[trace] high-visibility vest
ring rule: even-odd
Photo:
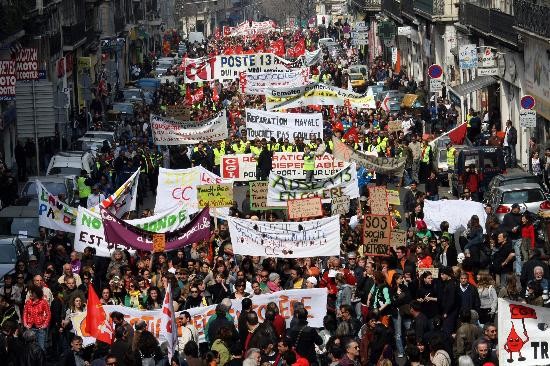
[[[292,152],[293,150],[293,146],[291,145],[286,146],[286,147],[283,145],[281,145],[281,148],[282,152]]]
[[[431,149],[429,145],[428,145],[422,149],[422,154],[421,156],[422,162],[427,163],[429,163],[430,156],[429,158],[430,151]]]
[[[303,158],[304,165],[303,166],[304,171],[313,171],[315,168],[315,157],[313,153],[311,152],[307,154],[304,153]]]
[[[453,169],[454,167],[454,157],[456,150],[452,145],[448,150],[447,148],[447,164],[449,169]]]
[[[223,147],[219,148],[221,149],[215,148],[213,149],[214,157],[214,165],[220,165],[222,156],[225,155],[225,148]]]
[[[78,177],[77,180],[77,186],[79,193],[79,198],[87,198],[91,193],[91,187],[89,186],[85,183],[86,179],[85,177]]]
[[[259,157],[260,154],[262,149],[258,147],[254,146],[251,146],[250,148],[251,152],[256,158]]]
[[[244,153],[246,150],[246,146],[245,144],[241,144],[240,146],[236,144],[234,144],[232,145],[232,149],[235,153],[236,154],[244,154]]]

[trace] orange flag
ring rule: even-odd
[[[108,317],[92,285],[89,285],[88,290],[88,295],[86,321],[86,329],[89,334],[96,339],[108,344],[112,344],[113,329]]]

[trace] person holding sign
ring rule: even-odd
[[[303,169],[305,173],[306,178],[306,182],[311,182],[313,181],[315,165],[315,154],[313,153],[308,145],[304,145],[303,162]]]

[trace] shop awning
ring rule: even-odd
[[[458,96],[463,97],[473,92],[494,84],[498,82],[497,79],[492,76],[481,76],[469,81],[459,85],[455,87],[450,87]]]

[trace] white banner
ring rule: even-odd
[[[301,138],[305,140],[311,140],[319,138],[323,139],[323,118],[321,113],[285,113],[271,112],[253,109],[245,109],[247,137],[250,141],[256,138],[265,138],[269,141],[272,137],[279,141],[280,138],[287,139],[292,143],[297,138]]]
[[[97,256],[104,257],[109,257],[115,249],[127,249],[132,253],[135,251],[124,246],[108,243],[105,238],[102,220],[100,213],[93,212],[79,205],[76,223],[74,246],[75,250],[82,253],[87,246],[95,248]],[[188,224],[190,220],[186,206],[181,205],[161,213],[145,218],[130,220],[125,220],[126,223],[152,232],[163,233],[169,231],[174,231]]]
[[[250,23],[246,21],[240,24],[233,28],[230,35],[233,36],[250,36],[262,34],[266,34],[272,31],[275,31],[275,27],[273,21],[269,20],[267,21],[259,22],[253,21]]]
[[[311,182],[300,181],[283,177],[272,172],[269,177],[267,204],[269,206],[286,206],[288,200],[315,197],[321,197],[323,203],[330,203],[332,198],[347,195],[352,199],[359,197],[359,191],[357,177],[356,164],[351,164],[331,177]]]
[[[498,358],[501,365],[506,364],[524,366],[531,366],[548,365],[550,362],[550,357],[548,351],[548,341],[550,334],[550,309],[542,307],[524,304],[499,298],[498,301]]]
[[[197,186],[207,184],[232,183],[232,180],[225,180],[201,166],[197,166],[189,169],[171,169],[159,168],[158,184],[155,207],[155,212],[163,212],[181,204],[185,205],[190,214],[198,212],[199,208],[197,196]]]
[[[36,185],[38,197],[38,211],[39,225],[49,229],[75,233],[75,224],[78,210],[60,201],[57,196],[52,195],[40,181],[36,179]]]
[[[281,316],[285,318],[288,328],[292,317],[291,309],[294,302],[302,302],[308,313],[308,325],[315,328],[323,327],[323,320],[327,312],[327,288],[314,288],[312,289],[298,289],[281,291],[252,297],[253,309],[257,312],[260,322],[264,321],[266,305],[270,302],[275,302],[279,307]],[[121,312],[125,316],[125,320],[131,324],[141,320],[146,322],[148,331],[152,332],[159,339],[162,309],[148,311],[117,305],[104,305],[103,307],[108,316],[115,311]],[[210,317],[215,314],[215,305],[187,309],[190,315],[192,323],[198,331],[199,337],[199,342],[205,342],[204,330]],[[86,312],[74,314],[71,320],[77,335],[83,337],[83,345],[86,346],[94,343],[95,339],[85,331]],[[241,311],[241,300],[232,300],[232,306],[229,312],[233,317],[236,325]],[[178,327],[177,334],[181,337],[181,324],[176,320]],[[176,313],[177,320],[181,311]],[[165,341],[160,338],[160,342]]]
[[[430,230],[439,231],[441,222],[446,220],[449,224],[449,232],[452,233],[459,231],[466,230],[468,221],[471,219],[472,215],[477,215],[479,218],[481,227],[485,233],[485,223],[487,215],[486,214],[482,203],[473,201],[455,200],[448,200],[430,201],[426,200],[424,204],[424,220]]]
[[[273,88],[266,90],[266,108],[270,110],[277,110],[302,107],[310,105],[326,105],[345,106],[348,102],[351,108],[366,109],[376,109],[376,104],[373,95],[363,95],[340,88],[320,83],[313,83],[304,87]]]
[[[225,179],[232,179],[235,181],[252,181],[256,180],[256,161],[252,154],[240,154],[236,155],[225,155],[221,157],[220,171],[221,177]],[[272,172],[281,176],[294,179],[305,179],[306,175],[303,169],[303,152],[274,152],[272,162]],[[326,153],[315,158],[315,166],[314,177],[317,179],[327,178],[337,173],[349,165],[349,163],[334,159],[331,154]]]
[[[253,73],[243,72],[240,76],[240,82],[241,92],[250,95],[265,95],[265,88],[289,87],[293,87],[306,85],[310,83],[309,78],[309,68],[300,68],[298,69],[292,69],[288,72],[267,72]]]
[[[213,141],[218,141],[226,139],[228,135],[226,113],[224,109],[215,117],[209,120],[197,121],[183,121],[151,114],[150,119],[154,142],[157,145],[170,145],[193,144],[210,139]]]
[[[305,65],[309,67],[314,66],[320,62],[322,58],[322,52],[320,48],[316,50],[311,52],[307,50],[305,52]]]
[[[234,254],[287,258],[301,258],[319,256],[340,256],[340,232],[339,215],[316,220],[297,222],[274,222],[258,221],[229,217],[228,222],[233,250]]]

